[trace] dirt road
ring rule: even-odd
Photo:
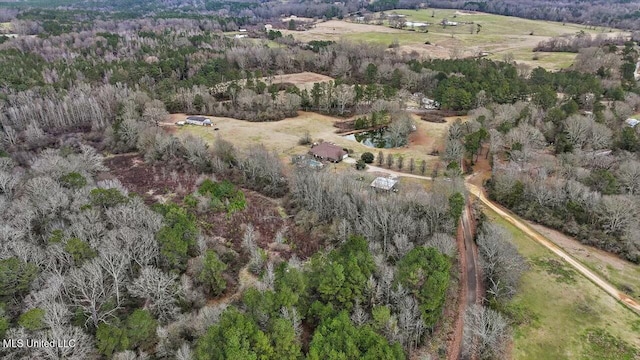
[[[471,202],[468,200],[460,220],[460,224],[458,228],[458,247],[461,255],[459,260],[461,275],[461,299],[464,299],[460,303],[455,332],[456,336],[449,348],[447,359],[452,360],[465,359],[462,355],[462,346],[464,326],[464,315],[469,307],[480,302],[482,296],[480,284],[481,284],[478,262],[478,257],[477,246],[474,240],[475,227],[472,219]]]
[[[531,238],[544,246],[563,259],[584,276],[627,307],[640,315],[640,304],[627,295],[619,291],[612,285],[603,279],[566,253],[566,252],[520,220],[514,215],[500,206],[487,199],[482,189],[478,186],[473,184],[467,179],[465,183],[469,192],[475,196],[486,206],[510,223],[525,233]]]
[[[449,345],[447,359],[452,360],[462,359],[462,344],[464,324],[464,315],[467,308],[474,304],[479,303],[482,297],[480,285],[481,283],[479,271],[477,246],[474,239],[474,223],[471,216],[472,214],[470,203],[468,200],[460,220],[460,224],[458,231],[457,241],[460,258],[461,290],[460,288],[461,299],[455,327],[455,338]],[[384,168],[375,166],[369,164],[366,169],[367,172],[378,173],[382,173],[398,177],[407,177],[425,180],[434,180],[430,177],[399,172]],[[348,158],[343,161],[353,164],[357,161],[352,158]]]
[[[382,173],[393,176],[398,177],[406,177],[419,179],[426,180],[433,180],[433,178],[431,177],[424,176],[407,173],[400,172],[368,164],[367,163],[366,171],[373,173]],[[344,159],[344,163],[355,164],[357,159],[348,157],[350,158]]]

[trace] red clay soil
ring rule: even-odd
[[[258,245],[263,249],[267,249],[269,244],[273,242],[276,233],[282,228],[286,228],[285,237],[289,246],[282,246],[270,251],[270,255],[277,256],[287,259],[294,253],[301,259],[306,259],[321,248],[324,242],[321,234],[306,231],[297,227],[292,218],[283,218],[278,211],[278,201],[262,195],[254,191],[242,188],[247,201],[246,209],[228,216],[225,212],[209,212],[203,216],[204,223],[203,232],[209,236],[219,236],[232,243],[232,249],[241,254],[241,243],[245,224],[252,224],[259,233]],[[149,204],[157,202],[161,197],[170,195],[169,200],[180,202],[188,194],[193,193],[196,189],[196,183],[200,175],[188,166],[177,167],[176,170],[167,170],[168,164],[162,163],[155,165],[148,164],[137,154],[122,154],[105,159],[104,163],[111,170],[98,176],[100,180],[116,178],[129,190],[138,194]]]
[[[464,315],[466,308],[466,303],[462,300],[467,298],[468,287],[467,284],[467,269],[466,258],[464,255],[464,232],[462,228],[462,223],[460,223],[458,227],[457,236],[457,244],[459,252],[458,263],[460,278],[458,309],[456,316],[454,336],[448,344],[447,355],[447,360],[457,360],[461,357],[464,321]]]
[[[413,131],[409,136],[409,144],[410,146],[417,145],[427,145],[427,143],[431,140],[427,135],[426,131]]]
[[[100,174],[99,179],[117,178],[125,187],[143,197],[146,203],[151,203],[156,202],[158,196],[173,194],[180,199],[184,196],[192,191],[199,176],[194,170],[187,166],[180,166],[175,168],[175,170],[169,170],[166,163],[161,163],[153,165],[145,162],[138,154],[122,154],[104,159],[104,164],[110,169],[109,173]]]

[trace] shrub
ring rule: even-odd
[[[70,238],[64,248],[64,250],[72,256],[75,264],[78,265],[82,264],[84,261],[89,260],[96,256],[96,252],[90,247],[89,243],[80,239],[76,238]]]
[[[108,357],[110,357],[113,353],[123,351],[129,348],[130,343],[126,329],[104,323],[98,325],[96,333],[97,347],[99,352]]]
[[[106,208],[112,207],[120,204],[127,203],[129,199],[124,195],[117,189],[113,188],[107,189],[101,189],[97,188],[90,191],[90,200],[92,204],[96,206],[100,206]]]
[[[79,189],[86,186],[87,182],[86,178],[80,174],[76,172],[72,172],[62,176],[59,180],[62,186],[66,188],[75,189]]]
[[[198,193],[202,195],[208,195],[211,200],[211,207],[215,209],[226,209],[229,215],[235,213],[235,212],[244,210],[246,206],[246,200],[243,192],[235,187],[232,183],[226,180],[218,183],[206,179],[198,189]]]
[[[312,143],[312,139],[309,132],[308,131],[299,139],[298,144],[301,145],[308,145]]]
[[[370,152],[366,152],[361,155],[361,160],[363,160],[366,164],[370,164],[373,163],[374,159],[374,155]]]
[[[213,295],[220,295],[226,288],[226,282],[223,277],[223,271],[227,269],[227,265],[219,259],[217,253],[211,250],[207,250],[205,254],[201,270],[197,277],[199,281],[205,285],[209,293]]]
[[[135,348],[139,347],[145,350],[152,349],[156,341],[156,330],[158,323],[148,310],[136,309],[127,319],[127,329],[128,337],[131,348]]]
[[[367,165],[366,164],[363,160],[360,159],[359,161],[358,159],[355,165],[355,166],[357,170],[363,170],[365,169]]]
[[[196,246],[196,238],[198,231],[195,217],[184,209],[175,204],[171,204],[158,207],[162,214],[163,213],[166,225],[157,233],[157,238],[161,248],[161,253],[164,258],[172,269],[184,270],[190,253]]]
[[[0,298],[5,297],[10,297],[27,291],[31,283],[35,278],[38,269],[36,265],[23,261],[15,257],[0,260]]]
[[[28,330],[34,331],[44,328],[43,317],[44,319],[45,311],[39,308],[35,308],[30,310],[29,310],[21,315],[18,320],[18,324]]]

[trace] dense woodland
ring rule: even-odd
[[[572,69],[557,72],[483,59],[428,60],[365,43],[303,42],[263,32],[260,39],[232,39],[221,32],[261,23],[258,14],[302,13],[307,4],[278,4],[195,2],[187,7],[168,0],[154,17],[155,2],[85,2],[72,11],[4,4],[0,14],[20,36],[0,39],[0,334],[5,338],[77,338],[80,346],[63,349],[1,349],[5,358],[220,359],[224,358],[309,359],[342,358],[397,359],[409,358],[425,343],[435,355],[447,350],[434,337],[443,321],[443,309],[457,279],[455,231],[465,200],[460,165],[470,170],[474,162],[490,160],[494,173],[487,187],[492,198],[527,218],[554,227],[636,262],[640,261],[640,231],[637,220],[640,188],[640,127],[627,127],[623,120],[640,110],[640,93],[632,68],[638,59],[637,44],[626,38],[618,44],[592,42],[578,45],[578,57]],[[278,155],[258,145],[241,151],[221,137],[208,144],[198,138],[173,136],[157,126],[175,112],[229,116],[250,121],[276,121],[306,110],[341,116],[359,115],[360,127],[385,126],[396,144],[404,143],[411,127],[406,101],[424,96],[432,97],[446,110],[469,112],[471,120],[451,125],[442,155],[449,179],[436,178],[430,192],[408,186],[397,194],[374,194],[360,175],[286,170]],[[525,261],[518,255],[505,230],[482,220],[477,239],[487,291],[486,303],[466,312],[465,351],[483,358],[503,358],[509,339],[510,314],[504,303],[515,294]],[[278,84],[277,75],[311,70],[335,78],[304,91],[291,84]],[[413,6],[409,3],[373,2],[370,6]],[[327,11],[344,6],[331,3],[309,8]],[[192,11],[201,7],[208,16],[195,16]],[[268,38],[281,46],[270,48]]]

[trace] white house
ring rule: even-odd
[[[424,109],[427,109],[431,110],[435,109],[439,109],[440,105],[436,100],[430,99],[425,97],[421,99],[422,105]]]
[[[377,190],[390,191],[397,191],[397,187],[398,180],[394,179],[381,177],[377,177],[371,184],[370,186],[375,189]]]
[[[625,122],[628,126],[633,128],[639,124],[640,124],[640,120],[638,120],[633,118],[629,118],[625,120]]]
[[[188,124],[203,126],[211,126],[213,125],[210,119],[207,118],[202,116],[188,116],[185,122]]]
[[[249,36],[245,34],[237,34],[233,37],[237,39],[243,38],[247,38]]]
[[[425,27],[429,25],[428,23],[420,22],[416,22],[406,21],[404,25],[408,27]]]

